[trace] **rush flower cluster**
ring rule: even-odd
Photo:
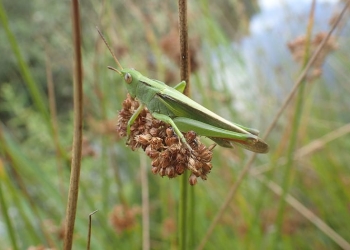
[[[212,150],[216,144],[208,147],[201,143],[195,132],[191,131],[184,133],[185,139],[192,149],[192,154],[186,146],[182,144],[170,125],[167,124],[152,117],[147,108],[144,108],[130,128],[130,135],[127,139],[127,145],[133,150],[141,147],[152,160],[152,172],[161,176],[167,176],[170,178],[174,178],[184,173],[185,169],[191,171],[191,175],[188,182],[192,185],[195,185],[199,177],[204,180],[208,179],[206,174],[210,173],[212,166],[211,162],[212,156]],[[128,94],[126,99],[123,102],[123,107],[119,114],[117,126],[117,131],[121,137],[127,137],[127,123],[140,104]]]

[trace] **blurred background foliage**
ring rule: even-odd
[[[298,99],[292,101],[267,140],[270,146],[270,154],[258,156],[250,173],[246,178],[207,243],[205,249],[336,249],[346,246],[350,240],[350,202],[349,109],[349,25],[345,18],[328,44],[327,50],[307,77],[301,109],[296,109]],[[34,0],[24,3],[20,1],[0,0],[1,16],[0,43],[0,208],[0,244],[3,249],[39,249],[43,246],[61,249],[70,167],[70,154],[73,132],[72,43],[70,2]],[[116,66],[94,27],[101,29],[124,67],[134,67],[148,77],[161,80],[172,85],[179,82],[178,56],[177,3],[173,1],[105,1],[81,0],[84,76],[84,135],[80,193],[73,249],[84,249],[87,243],[88,215],[95,210],[100,210],[92,216],[92,249],[141,249],[142,236],[140,164],[145,164],[151,170],[150,161],[140,152],[132,152],[115,131],[118,112],[127,92],[117,74],[107,70],[106,65]],[[305,36],[311,4],[307,1],[282,1],[278,8],[259,8],[264,1],[201,1],[189,1],[189,32],[192,69],[191,86],[191,97],[229,120],[265,131],[300,73],[306,45],[313,52],[343,4],[324,1],[316,5],[314,24],[311,37]],[[199,244],[240,171],[251,153],[240,149],[229,150],[217,147],[214,151],[212,171],[207,181],[200,181],[193,187],[195,194],[195,215],[188,220],[195,230],[189,249]],[[152,249],[177,249],[177,213],[179,201],[179,179],[160,178],[148,171],[149,195],[150,244]],[[288,196],[288,205],[281,203],[281,188]],[[295,116],[301,118],[296,128],[292,122]],[[297,142],[296,148],[288,149],[294,138]],[[293,159],[292,165],[285,164],[288,158]],[[308,214],[296,203],[308,209]]]

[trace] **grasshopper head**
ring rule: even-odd
[[[132,97],[135,97],[136,95],[136,88],[140,78],[142,76],[139,72],[132,68],[128,69],[123,69],[120,71],[125,83],[126,83],[128,91]]]

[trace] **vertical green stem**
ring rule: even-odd
[[[7,212],[8,210],[6,201],[3,194],[2,188],[4,181],[2,180],[0,182],[0,206],[2,213],[3,219],[4,217],[5,224],[7,227],[8,233],[12,244],[12,248],[15,250],[19,249],[17,245],[16,237],[15,236],[15,232],[10,218]],[[6,178],[5,173],[4,176],[0,176],[0,180],[1,179],[2,179],[1,177]]]
[[[11,31],[8,23],[8,19],[4,9],[0,0],[0,19],[8,39],[18,63],[20,72],[21,73],[25,83],[26,83],[30,94],[32,98],[35,105],[43,116],[45,121],[48,125],[49,128],[51,128],[50,124],[50,120],[48,111],[46,107],[46,99],[38,87],[31,74],[23,58],[18,45],[15,37]]]
[[[23,57],[16,39],[10,28],[7,17],[6,12],[2,4],[2,1],[0,0],[0,21],[4,29],[6,35],[15,57],[18,63],[19,68],[18,68],[22,76],[23,80],[27,87],[34,104],[36,108],[37,108],[48,128],[51,136],[54,138],[54,129],[47,107],[47,99],[38,85],[35,81],[30,71],[30,70]],[[57,147],[62,157],[63,155],[66,160],[68,158],[64,148],[58,142]]]
[[[190,84],[189,79],[190,70],[189,72],[190,65],[189,56],[188,36],[187,15],[187,0],[178,0],[179,16],[179,23],[180,45],[180,60],[181,80],[185,80],[187,84],[184,92],[185,95],[189,96],[190,92],[189,91]],[[181,179],[180,188],[181,192],[180,195],[179,218],[178,234],[179,238],[179,249],[183,250],[187,248],[186,244],[187,242],[187,221],[188,213],[187,215],[188,187],[188,174],[186,170]]]
[[[276,237],[274,237],[273,246],[277,247],[279,239],[282,234],[283,219],[286,203],[285,199],[289,191],[292,181],[292,174],[293,170],[292,168],[293,164],[294,152],[298,139],[298,133],[303,110],[304,97],[305,87],[308,80],[304,80],[300,86],[297,96],[294,118],[292,124],[292,129],[290,139],[290,143],[288,147],[287,158],[287,162],[284,170],[282,184],[282,188],[283,192],[280,200],[278,209],[276,223],[277,223],[276,232]],[[305,68],[309,58],[310,50],[310,43],[312,31],[314,16],[315,4],[315,0],[312,3],[307,30],[306,40],[305,45],[305,53],[302,68]]]
[[[149,187],[146,163],[146,158],[145,154],[139,154],[140,156],[140,170],[141,174],[142,196],[142,249],[145,250],[149,250],[150,248],[150,223],[149,194]]]
[[[196,237],[195,232],[195,227],[196,223],[195,218],[195,186],[191,186],[193,187],[190,187],[189,198],[189,219],[190,223],[189,224],[189,249],[194,249],[196,240],[195,242]]]
[[[182,250],[186,249],[187,233],[187,203],[188,197],[187,199],[188,187],[188,174],[186,170],[183,175],[180,179],[180,193],[179,220],[178,232],[179,236],[179,249]]]
[[[294,117],[292,125],[292,130],[290,138],[290,143],[288,147],[287,158],[287,162],[283,174],[282,186],[283,192],[281,197],[279,203],[276,222],[277,223],[276,232],[276,236],[273,244],[277,247],[279,241],[278,240],[279,236],[281,236],[282,232],[283,219],[285,207],[286,205],[285,198],[290,188],[292,181],[292,176],[293,168],[292,170],[293,162],[293,153],[295,149],[297,142],[298,135],[298,131],[300,124],[301,116],[303,108],[303,102],[305,86],[306,82],[304,81],[300,87],[298,93],[297,100]]]

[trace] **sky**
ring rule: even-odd
[[[259,4],[261,11],[257,15],[252,18],[250,25],[250,30],[252,34],[256,34],[261,32],[265,32],[266,30],[280,24],[282,20],[288,18],[288,14],[291,15],[299,14],[302,15],[308,15],[312,0],[259,0]],[[317,14],[325,10],[322,6],[331,6],[336,4],[340,0],[316,0],[316,14]]]
[[[310,3],[311,5],[312,0],[259,0],[259,4],[261,8],[266,10],[267,9],[274,8],[277,6],[279,6],[285,3],[293,3],[291,2],[298,3]],[[339,1],[337,0],[318,0],[315,2],[320,3],[324,3],[326,2],[331,3],[335,3]]]

